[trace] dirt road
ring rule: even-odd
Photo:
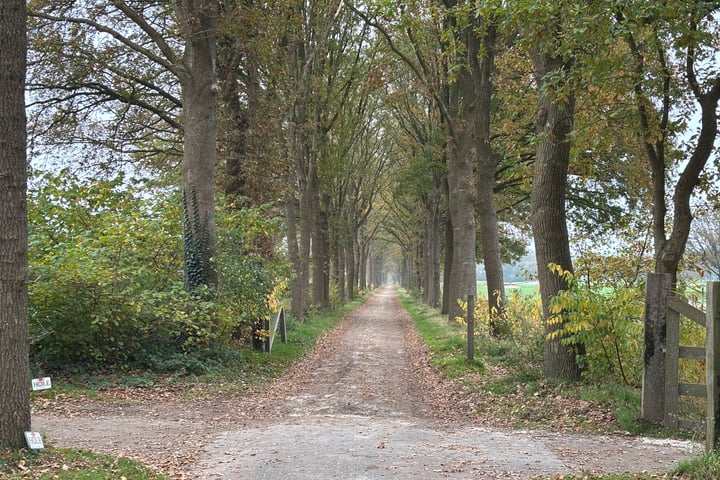
[[[445,478],[460,479],[525,478],[583,472],[666,471],[679,461],[701,453],[701,448],[689,442],[664,441],[616,436],[593,436],[536,431],[514,431],[493,427],[491,422],[461,422],[462,415],[448,415],[448,405],[442,407],[443,381],[428,375],[422,349],[407,314],[401,309],[394,289],[382,289],[321,342],[320,346],[289,373],[252,399],[221,399],[197,402],[159,399],[127,405],[87,404],[60,414],[34,416],[34,428],[42,431],[56,445],[79,447],[136,457],[179,478],[204,479],[424,479]]]

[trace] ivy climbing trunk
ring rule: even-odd
[[[28,251],[27,201],[26,122],[24,95],[27,41],[25,0],[0,1],[0,206],[0,312],[0,451],[9,448],[20,448],[25,445],[24,432],[30,430],[29,371],[28,295],[27,285]]]
[[[178,24],[183,31],[186,43],[184,54],[178,73],[182,90],[184,145],[182,168],[182,187],[183,191],[185,287],[190,292],[204,285],[215,287],[218,281],[214,260],[216,250],[215,215],[215,168],[216,162],[217,108],[216,35],[218,19],[218,2],[211,0],[185,0],[177,4]]]

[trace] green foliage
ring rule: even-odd
[[[202,349],[246,341],[248,328],[239,336],[238,326],[246,326],[267,315],[273,294],[281,271],[282,258],[270,263],[251,253],[250,249],[259,234],[275,235],[277,225],[264,219],[262,208],[219,213],[221,227],[218,266],[223,275],[219,290],[200,285],[190,294],[185,290],[182,280],[182,217],[179,196],[176,192],[159,189],[140,191],[122,176],[107,180],[84,180],[63,171],[37,177],[29,193],[30,221],[30,315],[33,340],[32,356],[38,370],[93,367],[156,368],[164,372],[177,367],[189,373],[201,373],[208,368],[197,356]]]
[[[180,259],[178,245],[172,239],[178,235],[172,202],[167,197],[152,203],[142,198],[134,188],[123,186],[124,177],[92,182],[80,180],[65,170],[56,175],[46,175],[37,179],[29,194],[30,240],[30,313],[32,333],[36,339],[32,355],[40,362],[63,366],[75,363],[115,364],[131,361],[133,353],[144,347],[138,343],[149,330],[177,329],[176,337],[181,336],[182,326],[156,325],[158,315],[166,310],[179,311],[186,298],[178,298],[177,293],[183,291],[169,274]],[[182,305],[169,305],[177,301]]]
[[[523,365],[536,364],[541,361],[544,344],[544,335],[542,309],[537,287],[531,290],[518,288],[508,290],[501,315],[495,317],[496,328],[502,335],[501,343],[509,344],[515,358]],[[489,324],[489,313],[484,310],[483,314],[487,319],[485,324]],[[476,309],[476,318],[481,313]]]
[[[543,324],[542,309],[537,283],[531,283],[513,284],[513,289],[506,285],[506,295],[501,312],[488,312],[487,289],[480,285],[475,305],[476,335],[480,337],[481,347],[489,357],[506,357],[505,352],[518,360],[522,365],[534,364],[541,361],[545,337]],[[493,333],[497,338],[490,342],[487,337],[491,336],[491,321]],[[462,304],[463,311],[467,312],[467,306]]]
[[[219,317],[219,332],[221,336],[233,335],[237,338],[249,338],[250,332],[254,324],[267,318],[280,308],[279,300],[285,291],[287,268],[283,258],[263,258],[258,244],[270,242],[277,236],[281,226],[280,219],[267,219],[266,215],[269,205],[255,207],[233,204],[227,209],[221,209],[217,211],[218,233],[217,247],[218,251],[218,268],[220,277],[219,294],[222,301]],[[273,257],[269,253],[265,251],[265,257]]]
[[[585,369],[585,374],[589,379],[606,381],[611,378],[621,381],[627,385],[639,385],[642,372],[642,342],[643,293],[641,289],[624,287],[586,288],[579,284],[575,276],[558,265],[550,265],[551,269],[564,279],[569,288],[561,291],[551,301],[550,310],[554,317],[547,322],[558,327],[549,334],[552,338],[560,337],[566,345],[585,344],[586,354],[578,360]]]
[[[139,462],[122,457],[115,457],[77,450],[50,448],[40,452],[29,452],[25,450],[0,452],[0,475],[5,479],[70,480],[104,480],[110,478],[123,478],[139,480],[165,480],[166,476],[158,474],[143,466]]]

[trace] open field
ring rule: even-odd
[[[511,282],[505,284],[506,294],[509,294],[513,291],[517,291],[523,296],[534,296],[539,295],[538,281],[525,281],[523,282]],[[488,294],[487,289],[487,285],[485,281],[477,281],[477,291],[479,296],[486,297]]]

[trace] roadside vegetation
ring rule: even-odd
[[[114,479],[139,480],[166,480],[167,477],[152,471],[138,462],[126,458],[95,454],[90,452],[67,449],[60,449],[50,448],[38,453],[25,450],[15,451],[7,451],[0,454],[0,478],[9,480],[22,479],[49,480],[105,480],[110,478]]]
[[[474,361],[468,362],[466,328],[462,318],[450,323],[447,317],[417,300],[409,291],[400,290],[401,302],[414,320],[421,338],[427,344],[432,364],[445,375],[456,380],[470,393],[477,397],[478,415],[492,415],[495,421],[516,428],[549,428],[559,430],[686,439],[702,442],[705,436],[696,433],[670,430],[640,420],[641,360],[636,342],[627,342],[619,349],[620,361],[627,362],[624,377],[612,359],[600,357],[586,368],[585,378],[579,382],[555,381],[544,378],[542,365],[544,342],[539,300],[532,292],[519,292],[509,294],[502,322],[502,335],[490,336],[485,316],[479,311],[484,305],[481,298],[478,303]],[[660,475],[645,473],[599,476],[556,476],[552,480],[617,480],[670,478],[693,479],[720,478],[720,462],[716,452],[691,462],[682,462],[675,470]],[[601,348],[596,343],[606,339],[594,338],[597,332],[584,331],[588,348]],[[600,294],[593,303],[602,304],[606,299]],[[556,299],[567,304],[570,300]],[[493,408],[483,408],[490,403]]]
[[[371,292],[364,292],[353,301],[331,310],[309,312],[308,321],[300,322],[290,317],[287,324],[288,342],[282,344],[278,338],[274,343],[271,354],[254,350],[248,345],[220,350],[209,349],[185,356],[175,371],[127,370],[112,373],[106,369],[95,371],[78,369],[55,373],[52,389],[34,393],[32,400],[34,410],[39,411],[60,405],[64,402],[88,399],[103,402],[126,402],[152,398],[160,393],[179,395],[187,400],[222,395],[248,395],[257,387],[282,374],[291,364],[310,351],[323,333],[336,326],[345,316],[363,303]],[[137,480],[163,480],[167,478],[133,460],[47,445],[46,449],[40,452],[32,452],[25,449],[0,452],[0,479],[92,480],[118,479]]]

